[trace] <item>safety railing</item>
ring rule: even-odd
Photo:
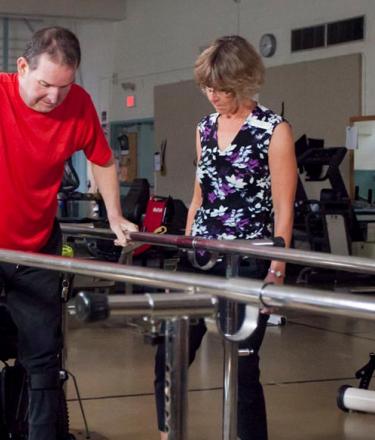
[[[198,237],[190,237],[174,235],[163,235],[135,232],[130,234],[131,244],[124,249],[119,261],[131,263],[132,259],[132,251],[138,246],[134,241],[153,244],[157,245],[187,249],[190,254],[190,258],[194,264],[195,251],[200,249],[210,251],[212,255],[210,262],[215,262],[220,254],[226,255],[227,268],[226,272],[227,278],[235,276],[238,270],[238,256],[251,256],[260,258],[279,259],[299,264],[302,262],[308,265],[340,270],[349,270],[357,272],[366,272],[374,270],[375,266],[371,261],[365,259],[332,255],[321,253],[314,253],[291,249],[285,250],[276,247],[284,247],[281,239],[265,240],[246,240],[224,241],[210,240]],[[237,343],[249,336],[256,327],[258,312],[251,306],[245,308],[245,317],[239,331],[236,331],[238,318],[238,303],[227,300],[225,310],[221,312],[223,317],[218,325],[219,332],[224,335],[224,382],[223,405],[223,440],[236,440],[237,422],[237,379],[239,347]],[[87,237],[92,237],[113,239],[114,235],[110,230],[80,225],[63,225],[63,231],[68,234],[82,234]],[[325,295],[324,299],[325,303],[323,312],[330,310],[330,295]],[[315,293],[310,299],[309,310],[311,311],[318,305],[313,303],[317,299]],[[132,291],[129,283],[126,287],[127,294]],[[272,303],[262,294],[263,302]],[[289,287],[288,291],[283,294],[289,294]]]
[[[169,425],[169,440],[186,440],[186,412],[187,384],[186,380],[187,364],[186,350],[177,350],[178,344],[185,347],[188,329],[186,317],[190,314],[197,316],[207,316],[213,313],[216,306],[211,297],[220,297],[247,304],[248,331],[255,327],[257,318],[254,306],[278,307],[285,309],[300,310],[371,319],[375,319],[375,300],[365,296],[329,292],[324,290],[285,286],[265,285],[262,281],[249,279],[233,278],[222,279],[215,276],[166,271],[159,269],[120,265],[112,263],[58,257],[5,250],[0,250],[0,261],[85,275],[91,275],[114,281],[129,282],[140,285],[186,291],[188,295],[166,295],[150,294],[141,300],[142,295],[133,296],[109,297],[106,304],[102,303],[98,308],[94,307],[95,301],[89,297],[80,297],[75,307],[78,315],[83,311],[87,319],[93,319],[98,310],[107,317],[109,313],[142,314],[160,317],[167,320],[167,365],[171,375],[168,379],[169,400],[171,404],[167,418]],[[318,266],[365,273],[375,273],[375,264],[370,260],[362,258],[337,257],[338,262],[332,260],[337,256],[300,251],[259,246],[261,244],[273,244],[273,241],[259,242],[232,242],[195,239],[188,237],[175,236],[161,236],[136,232],[130,234],[131,239],[161,245],[171,245],[193,249],[209,249],[233,255],[251,255],[259,257],[291,261]],[[228,356],[228,367],[232,372],[232,384],[228,385],[226,376],[225,393],[228,393],[224,401],[227,413],[224,413],[223,440],[234,440],[236,436],[233,408],[236,406],[233,367],[238,352],[235,341],[228,341],[232,350]],[[109,238],[111,233],[98,230],[93,233],[86,228],[82,233],[91,236],[98,234],[103,237],[102,231]],[[232,329],[224,329],[230,337]]]
[[[124,249],[119,260],[130,264],[132,260],[132,252],[137,246],[133,241],[144,242],[157,245],[187,249],[190,254],[190,260],[195,263],[195,251],[202,249],[210,252],[212,256],[209,263],[213,265],[220,254],[226,254],[227,267],[226,274],[228,278],[236,275],[238,270],[238,256],[252,256],[256,257],[278,259],[281,250],[284,258],[288,261],[299,263],[303,261],[308,262],[312,265],[325,267],[340,264],[342,269],[350,269],[362,272],[363,265],[369,261],[354,261],[345,257],[331,256],[327,254],[314,254],[289,249],[286,258],[283,250],[273,248],[269,246],[282,247],[283,243],[281,239],[243,241],[245,240],[227,241],[208,240],[203,238],[172,235],[163,235],[135,232],[129,234],[132,242],[128,247]],[[255,328],[257,323],[258,313],[253,307],[245,307],[245,317],[239,331],[236,330],[238,322],[238,303],[227,300],[221,321],[218,325],[219,332],[224,335],[224,387],[223,400],[223,440],[236,440],[237,424],[237,382],[239,349],[238,342],[249,336]],[[64,233],[83,234],[87,237],[92,237],[113,239],[115,235],[109,230],[79,225],[63,225]],[[132,287],[128,283],[125,291],[130,294]],[[315,296],[310,300],[315,301]],[[329,301],[328,296],[324,300]]]
[[[246,240],[210,240],[197,237],[190,237],[167,234],[163,235],[140,232],[132,232],[129,234],[131,241],[154,244],[160,246],[171,246],[192,249],[201,249],[229,254],[245,255],[257,257],[262,259],[277,260],[308,266],[319,267],[329,269],[345,271],[356,273],[375,274],[375,261],[369,258],[349,256],[337,255],[320,252],[314,252],[295,249],[287,249],[280,247],[278,242],[275,243],[275,247],[263,246],[267,243],[272,246],[271,240],[254,240],[250,241]],[[106,237],[110,239],[115,236],[109,229],[62,224],[62,229],[64,233],[71,234],[79,234],[83,236],[102,238]]]
[[[286,309],[298,310],[371,319],[375,319],[375,301],[364,295],[354,295],[330,292],[325,290],[304,288],[292,286],[278,286],[270,284],[266,285],[261,281],[241,278],[223,279],[215,276],[166,271],[161,269],[132,266],[123,266],[113,263],[98,261],[74,259],[42,254],[0,249],[0,261],[28,266],[84,275],[92,275],[109,280],[123,282],[130,282],[139,285],[189,291],[193,293],[204,293],[251,305],[260,304],[269,307],[280,307]]]

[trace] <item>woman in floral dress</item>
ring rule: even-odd
[[[226,36],[218,39],[198,57],[195,66],[195,76],[197,82],[216,111],[203,118],[198,124],[196,137],[197,169],[193,196],[186,225],[186,234],[214,239],[260,239],[275,236],[283,237],[288,247],[291,240],[293,221],[293,208],[297,176],[297,170],[291,126],[280,116],[253,100],[264,80],[264,66],[257,52],[244,38],[237,36]],[[241,348],[250,348],[251,355],[239,358],[238,391],[238,437],[242,440],[267,440],[266,412],[262,386],[260,382],[259,359],[258,353],[264,336],[269,315],[266,310],[261,310],[257,328],[249,339],[240,344]],[[264,278],[267,283],[282,284],[285,274],[285,263],[278,261],[267,262],[262,260],[245,259],[239,269],[240,275],[255,278]],[[156,358],[156,375],[155,386],[159,428],[162,440],[166,440],[168,435],[164,431],[163,399],[164,379],[164,346],[160,345]],[[206,330],[203,319],[196,325],[191,327],[190,338],[190,362],[192,362]],[[225,275],[225,263],[219,262],[211,269],[210,274]],[[197,257],[204,260],[205,255]]]

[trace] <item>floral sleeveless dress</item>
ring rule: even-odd
[[[245,239],[266,238],[272,236],[272,211],[271,182],[268,161],[268,150],[273,131],[278,124],[283,122],[283,118],[258,104],[248,117],[230,145],[223,152],[219,149],[217,139],[217,124],[219,113],[214,113],[203,118],[198,125],[202,150],[201,158],[197,167],[197,178],[200,183],[202,192],[202,205],[197,211],[192,229],[192,235],[208,238],[223,239]]]

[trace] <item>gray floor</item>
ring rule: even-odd
[[[337,389],[344,384],[356,384],[353,373],[368,361],[368,353],[375,349],[375,323],[351,319],[335,318],[293,313],[288,315],[288,324],[283,327],[269,327],[262,351],[262,376],[266,394],[270,440],[366,440],[375,438],[375,415],[341,412],[336,405]],[[118,320],[89,326],[84,326],[71,322],[68,337],[68,369],[76,375],[83,399],[92,439],[129,440],[157,440],[153,392],[153,362],[154,348],[144,344],[142,336],[136,329],[124,326],[122,321]],[[189,440],[220,440],[222,381],[222,351],[220,337],[211,331],[207,336],[196,360],[190,371],[189,394]],[[82,434],[83,424],[71,381],[69,381],[68,392],[71,427],[77,438],[85,438]]]

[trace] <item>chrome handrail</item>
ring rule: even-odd
[[[375,300],[365,296],[330,292],[323,290],[265,284],[261,281],[242,278],[224,278],[207,275],[166,271],[160,269],[128,266],[105,262],[80,259],[75,259],[43,254],[0,249],[0,261],[15,264],[99,277],[115,281],[130,282],[141,285],[183,290],[192,294],[201,293],[224,298],[249,304],[260,303],[264,306],[300,310],[371,319],[375,319]],[[168,365],[168,382],[172,385],[167,391],[170,410],[166,419],[169,429],[168,436],[169,440],[186,440],[186,409],[187,387],[186,383],[187,367],[187,350],[183,355],[178,347],[186,343],[188,336],[187,317],[170,319],[170,332],[166,338],[166,361]],[[223,430],[224,440],[233,440],[236,434],[234,412],[230,411],[228,415],[227,431]],[[154,306],[156,298],[150,295],[145,300],[145,304],[131,301],[131,306],[138,310]],[[117,298],[113,304],[116,314],[130,305],[128,297],[123,304]],[[181,305],[177,295],[173,295],[175,311],[179,306],[186,307],[186,301],[190,297],[181,297]],[[171,307],[166,297],[160,300],[165,304],[153,314],[165,316],[165,308]],[[234,385],[226,384],[228,407],[233,407],[230,391],[235,392]],[[290,250],[271,248],[284,254]],[[235,360],[236,354],[232,353],[230,359]],[[263,252],[271,249],[262,247]],[[174,343],[169,343],[169,338]],[[259,249],[256,245],[253,249]]]
[[[264,285],[263,281],[244,278],[233,278],[229,279],[208,275],[166,271],[161,269],[119,265],[115,263],[78,259],[42,254],[0,249],[0,261],[22,265],[85,275],[97,276],[109,280],[124,282],[131,282],[139,285],[184,290],[194,292],[203,293],[249,304],[258,304],[260,300],[265,305],[269,307],[279,307],[287,309],[300,310],[371,319],[375,319],[375,300],[365,295],[354,295],[296,286]]]
[[[363,257],[338,255],[320,252],[314,252],[273,246],[273,240],[213,240],[196,237],[182,236],[166,234],[156,234],[140,232],[130,232],[129,236],[131,240],[163,246],[179,247],[189,249],[202,249],[216,251],[223,253],[253,256],[263,259],[278,260],[306,266],[320,267],[328,269],[368,274],[375,274],[375,260]],[[62,229],[64,233],[81,234],[88,236],[106,238],[114,238],[113,232],[108,229],[62,224]]]

